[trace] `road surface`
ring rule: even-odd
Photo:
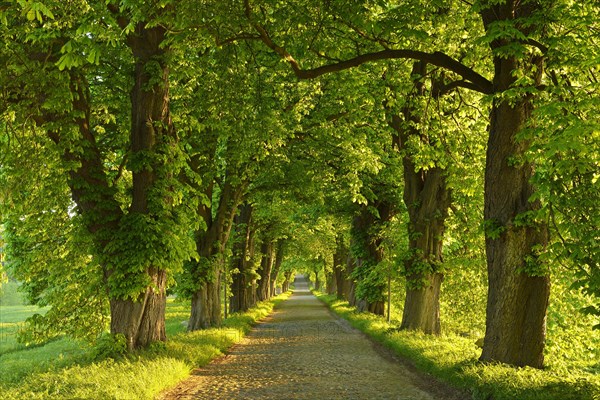
[[[458,400],[466,397],[395,359],[388,351],[370,341],[364,334],[352,328],[343,320],[334,315],[308,290],[307,281],[299,275],[296,279],[294,293],[265,320],[258,325],[241,343],[234,346],[227,355],[194,372],[191,377],[161,397],[168,400],[185,399],[338,399]]]

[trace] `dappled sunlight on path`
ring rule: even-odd
[[[334,316],[309,290],[305,279],[300,276],[296,278],[294,294],[261,323],[239,344],[233,347],[228,355],[194,372],[190,378],[165,395],[163,399],[406,399],[425,400],[458,398],[453,394],[440,396],[439,384],[429,385],[425,378],[380,351],[361,333],[348,326],[346,322]]]

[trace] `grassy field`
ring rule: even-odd
[[[356,328],[364,332],[377,341],[394,350],[398,354],[411,361],[420,369],[472,394],[473,399],[491,400],[600,400],[600,367],[596,352],[592,357],[587,353],[579,354],[563,349],[557,349],[556,343],[548,349],[551,361],[545,370],[529,368],[515,368],[499,364],[482,364],[477,360],[481,352],[473,338],[450,332],[437,337],[411,332],[397,330],[398,320],[387,323],[385,319],[368,313],[357,313],[353,307],[349,307],[347,302],[338,300],[333,296],[316,293],[334,312],[346,319]],[[564,339],[564,346],[573,346],[570,340]]]
[[[150,399],[188,376],[193,368],[205,365],[243,337],[255,322],[269,314],[274,306],[285,299],[289,294],[280,295],[269,302],[260,303],[257,307],[244,314],[235,314],[223,322],[223,327],[190,333],[185,332],[184,321],[189,317],[189,304],[169,299],[167,306],[166,326],[169,339],[166,343],[121,359],[104,358],[98,361],[98,346],[94,347],[84,342],[63,338],[35,347],[27,347],[16,342],[16,334],[25,319],[36,312],[44,311],[36,307],[23,305],[15,286],[6,289],[0,299],[0,396],[3,400],[18,399]]]

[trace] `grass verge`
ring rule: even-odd
[[[189,314],[189,304],[170,301],[167,307],[167,331],[170,339],[164,344],[159,344],[147,350],[138,352],[119,360],[108,359],[93,361],[93,348],[84,344],[63,339],[32,349],[23,349],[0,355],[0,365],[7,364],[6,371],[13,371],[5,375],[0,372],[0,392],[3,399],[151,399],[188,376],[193,369],[205,365],[213,359],[223,354],[229,347],[242,339],[256,322],[269,314],[275,306],[287,298],[289,293],[277,296],[270,301],[260,303],[246,313],[234,314],[224,321],[222,327],[187,333],[183,323]],[[71,343],[72,348],[62,349],[66,343]],[[76,354],[65,356],[69,349]]]
[[[518,368],[500,364],[484,364],[477,361],[481,351],[476,345],[473,340],[456,335],[443,335],[436,337],[413,332],[398,331],[396,325],[389,324],[384,318],[367,313],[359,313],[345,301],[337,300],[334,295],[326,295],[316,292],[317,297],[328,305],[331,310],[348,321],[353,326],[389,348],[404,358],[409,360],[418,368],[458,388],[469,391],[475,400],[600,400],[600,376],[594,371],[587,371],[560,366],[553,362],[553,367],[542,370],[531,368]]]

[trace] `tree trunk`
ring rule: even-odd
[[[282,285],[282,290],[284,293],[290,290],[290,285],[293,272],[294,271],[289,270],[284,272],[284,281]]]
[[[439,299],[443,275],[438,271],[443,261],[442,253],[445,224],[451,200],[449,190],[446,185],[445,171],[436,167],[426,171],[415,171],[414,166],[404,169],[405,181],[404,197],[408,208],[409,220],[408,230],[410,258],[406,260],[405,265],[407,284],[401,329],[418,330],[428,334],[441,334]],[[412,165],[412,161],[405,164]]]
[[[358,312],[369,312],[378,315],[385,315],[385,305],[384,301],[368,302],[363,299],[358,299],[356,305]]]
[[[486,228],[486,248],[489,286],[486,314],[486,330],[481,361],[497,361],[519,366],[543,367],[546,326],[546,314],[550,292],[550,282],[547,269],[535,255],[546,247],[548,239],[548,228],[544,223],[532,221],[518,221],[519,215],[539,209],[540,203],[529,201],[535,190],[530,183],[534,167],[527,163],[514,162],[528,149],[528,143],[517,139],[518,134],[530,118],[533,106],[531,95],[523,95],[516,99],[495,101],[491,113],[485,177],[484,212]],[[510,56],[506,57],[494,56],[495,73],[493,84],[496,92],[502,92],[510,88],[515,81],[514,70],[524,70],[539,84],[541,71],[543,71],[542,59],[534,56],[525,60]],[[536,11],[537,3],[526,3],[520,4],[509,2],[483,10],[482,15],[486,29],[494,22],[513,19],[515,15],[525,17]],[[497,41],[492,43],[492,49],[508,44]]]
[[[319,278],[319,272],[320,271],[317,270],[313,271],[315,275],[314,285],[314,289],[317,291],[319,291],[321,286],[321,282]]]
[[[245,291],[245,301],[248,307],[252,307],[256,305],[257,301],[256,293],[257,291],[257,281],[258,275],[256,271],[255,239],[256,231],[252,226],[249,235],[247,244],[248,250],[248,256],[246,260],[247,264],[246,269],[246,281],[247,283]]]
[[[356,266],[356,261],[349,253],[346,263],[346,269],[349,279],[347,282],[345,295],[347,299],[350,306],[352,307],[356,306],[357,302],[356,293],[355,295],[356,287],[356,282],[353,277],[353,273]]]
[[[438,272],[443,261],[443,238],[445,230],[445,223],[451,203],[451,194],[446,182],[446,170],[436,165],[430,169],[417,168],[411,155],[407,152],[403,157],[404,192],[403,197],[409,215],[408,232],[410,257],[405,261],[406,285],[406,293],[401,328],[420,331],[430,334],[440,334],[441,330],[439,298],[443,276]],[[419,130],[420,120],[420,113],[415,107],[415,103],[426,94],[426,88],[422,78],[427,75],[427,64],[418,60],[413,65],[412,74],[414,91],[407,100],[402,112],[404,121],[397,115],[392,115],[390,125],[396,132],[393,139],[400,151],[406,151],[406,144],[410,138],[418,138],[425,146],[429,146],[429,138]]]
[[[366,311],[373,312],[380,316],[385,314],[385,293],[387,285],[385,281],[377,278],[373,280],[374,269],[376,269],[383,259],[382,239],[380,230],[382,225],[389,221],[393,214],[393,207],[387,200],[383,199],[372,205],[377,211],[377,216],[365,205],[361,206],[358,215],[353,219],[352,234],[354,243],[356,262],[353,272],[356,282],[354,289],[354,295],[357,299],[351,299],[359,311]]]
[[[233,312],[247,311],[252,305],[248,296],[248,292],[251,288],[253,260],[252,250],[253,230],[251,227],[252,205],[245,203],[239,207],[239,212],[235,219],[235,224],[239,239],[234,243],[232,265],[232,270],[235,271],[232,276],[232,295],[230,299],[230,311]]]
[[[131,95],[132,110],[131,135],[131,147],[132,157],[144,153],[156,154],[158,145],[164,145],[175,138],[173,127],[169,113],[169,70],[165,62],[166,49],[162,46],[166,30],[162,27],[146,28],[145,23],[139,22],[135,28],[135,32],[127,37],[127,42],[135,59],[134,82]],[[122,299],[111,296],[112,291],[109,286],[109,293],[111,312],[111,334],[124,334],[129,349],[144,347],[157,340],[166,341],[165,327],[166,289],[167,273],[148,266],[144,272],[152,282],[135,301]],[[142,165],[133,171],[132,201],[129,210],[129,216],[140,214],[146,217],[160,219],[150,207],[151,194],[156,188],[160,173],[165,173],[169,163],[151,162]],[[150,74],[149,63],[160,66],[160,75]],[[168,202],[168,190],[163,195]]]
[[[112,334],[122,334],[126,337],[127,347],[130,350],[147,347],[154,341],[166,341],[165,321],[166,293],[166,273],[163,271],[152,271],[152,277],[155,287],[151,287],[147,288],[145,293],[141,295],[137,301],[118,299],[110,299],[111,321],[110,326]]]
[[[275,251],[275,259],[270,279],[270,291],[272,297],[276,294],[276,283],[283,260],[284,250],[284,241],[280,239],[277,243]]]
[[[421,284],[425,285],[417,289],[407,288],[406,298],[404,305],[403,317],[401,325],[401,329],[412,330],[418,330],[428,334],[439,334],[441,331],[439,309],[439,303],[441,284],[443,279],[443,275],[438,273],[433,273],[425,276],[420,279],[428,279]]]
[[[136,250],[118,250],[112,254],[105,249],[114,239],[121,241],[124,234],[133,237],[139,234],[139,222],[135,232],[131,232],[130,221],[150,221],[154,224],[163,222],[162,216],[170,201],[170,190],[161,188],[161,180],[173,176],[166,147],[177,141],[169,112],[169,69],[167,63],[168,48],[163,43],[166,31],[164,27],[147,28],[145,22],[139,22],[126,39],[127,46],[131,49],[135,62],[131,100],[130,159],[140,159],[132,173],[131,204],[126,215],[115,198],[116,191],[108,183],[101,156],[90,128],[89,92],[85,83],[75,72],[71,74],[74,94],[73,107],[79,113],[76,121],[81,135],[82,144],[78,153],[70,152],[67,147],[63,156],[67,161],[77,161],[80,167],[70,172],[69,184],[73,197],[88,229],[92,235],[100,261],[110,266],[103,266],[104,277],[107,287],[111,316],[110,330],[113,335],[124,334],[129,350],[147,346],[154,341],[166,340],[165,329],[166,288],[167,272],[153,267],[151,261],[144,259],[134,266],[120,260],[133,258],[127,252]],[[132,288],[134,300],[123,300],[123,289],[140,281],[151,283],[144,288]],[[58,143],[64,139],[59,132],[49,132],[50,138]],[[152,246],[152,239],[148,238],[148,244]],[[122,223],[125,217],[128,223]]]
[[[336,294],[337,293],[337,289],[335,275],[333,271],[329,272],[326,272],[326,291],[328,295]]]
[[[188,324],[188,331],[192,331],[220,325],[222,320],[221,301],[221,278],[223,267],[225,250],[231,231],[234,216],[242,197],[243,187],[233,187],[229,182],[225,182],[221,191],[216,215],[213,220],[211,207],[201,204],[198,210],[198,216],[206,222],[207,232],[196,232],[196,242],[200,260],[192,267],[192,276],[197,286],[197,291],[192,295],[191,304],[191,315]],[[212,184],[206,188],[206,198],[212,198]]]
[[[262,301],[270,299],[270,283],[271,273],[274,261],[273,253],[274,253],[273,245],[273,241],[267,241],[262,244],[261,249],[262,257],[261,261],[261,265],[258,271],[260,278],[258,282],[257,293],[257,300]]]
[[[191,302],[191,314],[188,323],[188,331],[204,329],[220,325],[222,319],[221,310],[220,281],[220,273],[215,269],[216,277],[209,282],[203,283],[197,291],[193,294]]]
[[[339,235],[336,239],[336,251],[333,258],[333,277],[335,281],[335,291],[338,299],[343,299],[348,300],[347,296],[349,280],[346,264],[348,260],[349,254],[348,250],[344,242],[343,236]]]
[[[488,297],[486,315],[486,332],[481,359],[485,361],[499,361],[520,366],[526,365],[539,368],[543,366],[543,352],[545,343],[546,315],[550,291],[550,281],[547,272],[538,267],[532,272],[541,276],[528,275],[526,260],[531,258],[535,259],[536,249],[545,247],[547,243],[547,227],[541,224],[530,226],[520,226],[514,223],[515,217],[520,213],[535,209],[538,205],[528,201],[534,191],[529,182],[532,174],[531,165],[511,166],[509,159],[523,152],[522,145],[515,144],[515,137],[529,113],[527,104],[518,104],[513,107],[506,104],[501,104],[493,108],[486,167],[485,202],[485,221],[489,228],[486,239],[486,247],[488,270]]]

